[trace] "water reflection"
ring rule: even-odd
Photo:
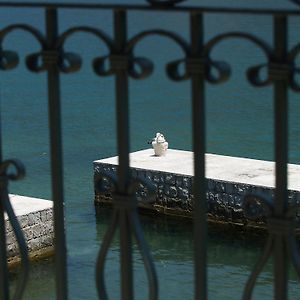
[[[54,271],[53,266],[53,259],[47,259],[40,262],[34,262],[30,264],[30,271],[28,284],[24,295],[23,300],[39,299],[46,300],[55,299]],[[16,285],[18,276],[19,269],[12,269],[9,274],[10,284],[10,291],[13,296]]]
[[[160,299],[170,299],[174,300],[193,299],[193,238],[191,222],[180,219],[157,217],[142,216],[141,221],[147,240],[151,248],[154,258],[158,275]],[[208,241],[208,285],[209,299],[241,299],[243,288],[253,266],[264,244],[264,237],[259,238],[241,233],[236,234],[229,231],[220,231],[210,227]],[[94,276],[96,258],[101,241],[109,223],[111,213],[111,209],[97,209],[96,225],[94,219],[87,222],[84,232],[87,232],[85,242],[76,244],[76,251],[72,248],[68,253],[69,289],[70,299],[97,299]],[[52,259],[31,265],[30,278],[24,299],[37,300],[55,299],[54,266]],[[105,270],[109,299],[120,299],[119,284],[120,286],[119,266],[118,231],[108,254]],[[134,275],[136,299],[147,299],[147,279],[138,249],[135,246],[133,255],[134,259]],[[255,291],[253,299],[273,299],[272,289],[273,279],[273,267],[270,261],[260,277]],[[289,274],[290,278],[289,285],[289,299],[299,299],[300,285],[295,273],[292,269]],[[14,270],[10,275],[12,291],[15,287],[18,271]],[[96,228],[96,232],[92,230],[88,233],[88,228]]]
[[[145,234],[146,239],[150,245],[155,261],[159,279],[160,289],[160,299],[193,299],[193,242],[192,225],[190,221],[163,217],[142,216],[141,221]],[[249,235],[242,232],[234,233],[231,231],[220,231],[219,228],[209,226],[208,249],[208,286],[210,299],[241,299],[243,288],[264,244],[265,236]],[[254,299],[273,299],[272,289],[273,281],[273,267],[271,259],[265,268],[258,281],[257,286],[254,292]],[[139,279],[136,279],[139,288],[135,288],[138,295],[138,299],[145,299],[147,283],[146,277],[143,268],[142,262],[136,248],[134,253],[135,263],[135,276]],[[289,275],[289,299],[296,299],[300,291],[300,285],[298,282],[298,278],[294,270],[290,270]],[[101,240],[104,231],[103,224],[107,226],[109,218],[110,210],[102,209],[97,212],[98,236]],[[118,260],[118,242],[114,241],[110,255],[112,257],[117,254],[114,258]]]

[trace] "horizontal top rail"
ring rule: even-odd
[[[116,10],[156,11],[173,12],[184,12],[207,13],[215,13],[244,14],[269,15],[283,15],[281,16],[293,15],[295,16],[300,15],[300,9],[297,8],[293,9],[250,8],[224,7],[195,6],[165,6],[160,4],[154,5],[146,4],[142,5],[134,4],[107,4],[85,3],[62,3],[58,2],[54,3],[36,2],[0,2],[0,7],[31,8],[50,8],[73,9],[93,9]]]

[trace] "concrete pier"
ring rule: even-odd
[[[254,222],[246,219],[242,208],[243,198],[246,194],[250,194],[254,193],[273,197],[275,181],[274,170],[275,164],[273,162],[250,159],[211,154],[206,154],[206,169],[207,187],[206,191],[208,210],[208,220],[214,222],[229,223],[239,225],[264,226],[264,220],[262,219]],[[149,179],[156,186],[156,197],[155,201],[151,203],[143,201],[143,190],[137,192],[139,201],[137,205],[148,212],[187,217],[192,217],[194,199],[192,190],[193,174],[193,153],[188,151],[175,150],[169,149],[166,156],[159,157],[153,156],[153,149],[147,149],[130,154],[130,163],[133,177],[140,177]],[[288,164],[288,171],[289,203],[300,203],[300,165]],[[98,172],[116,172],[116,166],[118,163],[118,157],[113,157],[94,161],[94,167],[95,176]],[[111,204],[111,193],[104,194],[95,194],[95,203],[98,205]]]
[[[17,195],[10,195],[10,200],[15,214],[23,231],[28,247],[30,259],[33,260],[49,256],[53,254],[53,228],[52,201],[36,198],[28,197]],[[8,215],[5,215],[6,237],[8,256],[8,262],[10,267],[11,267],[19,263],[20,259],[19,254],[18,245],[16,241],[14,233],[8,219]]]

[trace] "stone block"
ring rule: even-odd
[[[53,236],[51,235],[44,235],[46,236],[42,236],[40,239],[40,242],[41,246],[52,246],[53,244]]]
[[[228,195],[228,205],[233,208],[235,207],[235,203],[234,196],[230,194],[226,194]]]
[[[29,226],[29,224],[28,215],[21,215],[23,216],[19,216],[18,219],[19,223],[21,227],[21,228],[25,228],[25,227]]]
[[[171,186],[169,192],[170,197],[175,198],[177,197],[177,190],[175,186]],[[181,200],[180,198],[179,201]]]
[[[150,181],[152,181],[152,173],[148,171],[146,171],[145,174],[145,178],[149,180]]]
[[[29,197],[14,195],[15,196],[10,198],[12,206],[17,217],[20,226],[27,244],[29,252],[37,250],[42,251],[43,246],[40,241],[41,238],[53,239],[52,205],[51,201],[40,199],[34,199]],[[5,220],[6,233],[7,255],[10,260],[20,255],[17,241],[9,220]],[[49,217],[49,221],[47,221],[47,217]]]
[[[33,234],[33,239],[35,239],[41,236],[42,232],[43,225],[41,224],[36,224],[31,227]]]
[[[7,220],[5,220],[5,224],[6,234],[7,234],[12,231],[12,227],[9,221]]]
[[[27,241],[31,240],[33,237],[33,232],[32,227],[28,227],[28,229],[27,227],[25,231],[24,229],[24,235]]]
[[[47,212],[48,211],[44,210],[40,212],[40,216],[41,220],[42,223],[46,221],[47,219]]]
[[[165,177],[165,183],[171,185],[175,185],[176,181],[176,179],[175,175],[171,174],[166,174]]]
[[[18,248],[16,243],[12,243],[12,244],[7,245],[7,257],[9,258],[15,256],[19,254],[19,248]]]
[[[48,209],[50,210],[47,210],[46,215],[46,219],[48,220],[52,220],[53,218],[53,213],[52,209]]]
[[[176,182],[175,183],[177,187],[182,187],[183,180],[182,176],[177,175],[176,178]]]
[[[178,197],[184,201],[185,201],[189,199],[189,193],[187,189],[181,187],[177,187],[177,189]]]
[[[153,175],[153,179],[152,179],[154,183],[159,183],[160,182],[160,178],[159,174],[154,173]]]
[[[223,182],[221,182],[217,181],[215,185],[215,190],[220,193],[224,193],[226,189],[225,186],[227,185]]]
[[[35,224],[35,214],[34,213],[30,213],[29,215],[28,213],[28,226],[31,226]]]
[[[236,208],[241,208],[243,203],[243,199],[242,196],[238,195],[235,195],[234,198],[234,204]]]
[[[10,244],[16,243],[16,238],[14,233],[13,232],[9,232],[11,233],[6,234],[6,241],[7,245],[12,245]]]
[[[29,251],[35,251],[41,249],[41,242],[39,238],[35,238],[31,239],[28,243],[28,247]]]
[[[226,185],[225,189],[227,194],[233,194],[234,192],[233,184],[231,183],[226,183]]]
[[[188,177],[183,177],[183,181],[182,184],[183,188],[191,189],[192,185],[191,179]]]

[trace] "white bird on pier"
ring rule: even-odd
[[[151,140],[153,141],[149,142],[149,144],[151,143],[155,153],[155,156],[161,156],[165,155],[168,148],[168,143],[165,138],[164,135],[160,133],[156,133],[156,137]]]

